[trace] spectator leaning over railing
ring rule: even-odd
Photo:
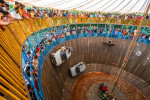
[[[19,12],[19,7],[15,7],[13,12],[11,14],[14,19],[22,19],[22,18]]]
[[[6,11],[10,13],[9,6],[10,5],[6,3],[4,9]]]
[[[44,18],[47,18],[48,16],[48,14],[46,10],[45,9],[43,14]]]
[[[4,8],[6,2],[4,0],[0,0],[0,7]]]
[[[3,27],[4,25],[8,25],[12,23],[12,21],[7,19],[7,18],[4,17],[8,17],[9,13],[8,11],[4,10],[4,7],[6,3],[5,2],[4,0],[0,0],[0,27],[1,29],[4,30],[4,27]],[[7,20],[6,19],[7,19]]]
[[[99,11],[100,12],[90,12],[92,13],[84,12],[75,11],[59,10],[55,10],[51,9],[47,10],[47,9],[40,10],[39,8],[35,7],[31,8],[33,9],[28,9],[29,13],[28,14],[24,8],[25,8],[25,5],[22,4],[16,1],[15,4],[14,8],[19,7],[19,12],[21,17],[26,18],[28,18],[41,17],[42,19],[48,17],[78,17],[77,19],[79,20],[77,21],[78,23],[83,22],[85,22],[86,18],[89,17],[100,17],[111,18],[115,18],[119,19],[117,18],[133,19],[141,19],[143,15],[144,14],[138,13],[127,14],[115,13],[103,13]],[[5,6],[5,11],[6,9],[9,13],[9,5],[7,4],[5,5],[5,2],[4,0],[0,0],[1,3],[0,4],[1,7],[4,7],[4,4]],[[150,19],[149,14],[146,18],[146,19]],[[122,20],[115,20],[120,22]],[[80,20],[81,18],[82,20],[82,21]]]
[[[32,10],[31,9],[27,9],[27,14],[28,18],[31,18],[31,12]]]
[[[20,6],[19,2],[15,1],[14,9],[15,8]]]

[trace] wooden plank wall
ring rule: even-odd
[[[83,61],[87,64],[95,63],[96,64],[102,64],[101,68],[95,68],[96,65],[90,66],[90,71],[100,70],[109,74],[116,75],[119,71],[119,69],[124,58],[128,47],[130,43],[130,41],[126,40],[116,39],[110,39],[113,40],[115,44],[114,46],[109,46],[109,47],[103,44],[103,41],[107,40],[111,40],[109,39],[111,38],[93,37],[89,37],[87,38],[81,38],[68,41],[59,45],[52,50],[47,56],[43,65],[42,74],[42,83],[45,96],[46,100],[60,100],[62,99],[62,95],[66,79],[67,79],[68,75],[68,68],[76,64],[81,61]],[[138,43],[139,45],[140,46],[136,45],[134,50],[125,69],[127,71],[123,73],[121,77],[126,81],[134,86],[138,89],[146,96],[150,96],[149,89],[150,91],[150,77],[147,76],[150,74],[150,60],[147,60],[150,55],[150,45],[142,44],[143,43]],[[58,50],[58,49],[63,46],[72,46],[74,49],[70,58],[64,63],[61,66],[57,67],[53,67],[50,60],[50,53]],[[142,53],[140,57],[136,56],[137,49],[142,51]],[[71,82],[69,86],[68,84],[68,93],[70,92],[70,88]],[[117,64],[119,60],[120,58],[120,62],[118,66],[116,66],[113,63]],[[77,79],[75,77],[72,81]],[[109,66],[113,66],[115,67],[107,67]]]

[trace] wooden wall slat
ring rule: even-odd
[[[6,66],[4,68],[4,65],[0,64],[2,70],[6,73],[8,73],[6,74],[14,80],[17,80],[21,83],[23,84],[24,82],[23,83],[23,78],[20,77],[15,74],[12,74],[14,73],[9,71],[5,68]]]
[[[25,95],[27,95],[27,93],[25,91],[25,86],[24,88],[23,84],[20,83],[20,82],[12,80],[12,78],[7,75],[0,69],[0,72],[2,76],[6,79],[17,89],[22,93]]]
[[[27,97],[26,97],[22,94],[9,83],[0,76],[1,83],[4,84],[5,84],[5,87],[6,85],[9,90],[17,95],[19,95],[17,96],[24,100],[28,100]]]
[[[6,96],[13,100],[22,100],[16,96],[12,93],[6,89],[1,85],[0,86],[0,92],[4,93]]]
[[[2,58],[0,55],[1,60],[0,58],[0,62],[4,65],[2,66],[6,66],[4,67],[6,68],[11,72],[12,72],[17,75],[18,75],[18,77],[19,77],[22,79],[24,78],[20,77],[21,76],[22,76],[20,72],[22,72],[18,70],[20,69],[16,69],[19,67],[12,67],[11,63],[10,65],[7,58],[7,60],[3,58],[5,57],[3,56]]]

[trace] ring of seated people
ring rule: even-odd
[[[73,17],[77,18],[77,19],[80,24],[80,18],[84,18],[82,20],[84,23],[85,18],[91,17],[94,18],[98,17],[99,18],[109,18],[132,19],[137,19],[134,24],[138,26],[139,20],[143,18],[143,13],[130,13],[125,14],[117,13],[105,13],[100,11],[98,12],[91,12],[93,13],[86,12],[82,12],[74,10],[75,11],[61,10],[56,10],[45,8],[47,9],[43,8],[42,9],[34,6],[29,8],[27,7],[23,4],[16,1],[15,4],[8,2],[3,1],[5,0],[0,0],[0,17],[1,15],[0,22],[0,28],[3,28],[3,25],[8,25],[14,22],[11,21],[15,19],[20,19],[37,18],[41,18],[43,19],[49,17]],[[150,19],[150,14],[146,16],[146,19]],[[150,21],[147,21],[147,25],[150,25]],[[120,21],[119,19],[118,21]]]
[[[41,54],[47,47],[49,45],[52,43],[57,43],[55,44],[63,43],[58,39],[63,39],[64,41],[76,38],[89,37],[106,37],[123,39],[132,40],[133,38],[136,34],[136,30],[128,29],[123,28],[123,29],[118,28],[114,28],[114,30],[110,27],[103,27],[106,25],[100,25],[100,27],[97,27],[93,25],[89,26],[89,24],[85,24],[84,26],[84,28],[82,24],[80,26],[76,27],[74,25],[62,26],[53,27],[42,31],[44,32],[40,34],[44,34],[37,44],[31,43],[33,42],[37,43],[36,39],[34,38],[38,38],[37,35],[41,36],[38,32],[38,34],[31,35],[26,41],[28,43],[24,43],[22,52],[25,52],[26,54],[27,55],[23,57],[24,61],[24,64],[22,65],[24,69],[24,71],[30,80],[31,81],[33,80],[35,85],[34,86],[38,92],[40,91],[40,87],[38,82],[40,82],[39,79],[41,71],[41,65],[39,68],[38,64],[42,62],[38,62],[38,58],[39,59]],[[144,28],[142,28],[143,30],[140,34],[141,34],[138,38],[137,42],[142,42],[148,44],[150,44],[150,39],[149,35],[145,35],[144,33]],[[31,98],[36,98],[35,92],[30,84],[30,83],[26,78],[26,84],[28,88]],[[113,41],[108,41],[110,42],[105,41],[102,43],[110,45],[114,45]],[[35,46],[30,46],[33,44]],[[30,60],[30,64],[29,62]],[[40,67],[40,71],[39,69]]]
[[[99,37],[97,36],[104,37],[109,37],[123,39],[132,40],[135,35],[134,28],[116,28],[108,26],[102,25],[98,26],[94,25],[84,24],[86,25],[78,26],[69,26],[71,25],[59,27],[56,30],[56,27],[49,28],[45,35],[41,35],[44,33],[38,33],[39,37],[38,37],[40,41],[38,41],[37,36],[37,34],[34,34],[29,37],[25,42],[22,49],[22,62],[23,72],[25,76],[25,79],[26,83],[31,99],[35,100],[35,99],[39,98],[43,98],[42,94],[41,93],[42,91],[40,83],[41,67],[40,69],[39,64],[38,59],[40,58],[41,52],[43,52],[49,44],[55,41],[59,44],[60,43],[59,39],[69,40],[70,39],[74,39],[70,36],[74,36],[75,38],[90,37]],[[94,13],[83,12],[81,13],[77,11],[56,10],[50,9],[44,9],[42,10],[37,7],[33,7],[29,9],[27,9],[25,5],[21,3],[17,2],[13,6],[3,0],[0,0],[0,27],[4,32],[5,28],[3,26],[7,25],[12,24],[14,19],[20,19],[37,18],[41,18],[43,19],[49,17],[57,18],[58,17],[68,17],[66,18],[72,17],[76,18],[78,23],[81,23],[81,17],[84,23],[86,18],[115,18],[120,19],[118,18],[125,19],[134,19],[138,20],[133,24],[138,25],[139,20],[143,18],[143,14],[132,13],[130,14],[122,14],[108,13],[96,12],[98,13],[92,12]],[[141,34],[138,39],[138,42],[147,43],[145,44],[150,44],[150,37],[149,35],[145,33],[144,28],[142,28]],[[145,16],[148,21],[147,22],[147,26],[150,26],[150,15]],[[109,45],[114,43],[112,41],[108,42],[108,44],[105,40],[104,43]]]

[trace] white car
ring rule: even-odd
[[[60,49],[53,53],[51,53],[50,57],[51,59],[51,63],[52,61],[53,66],[59,66],[60,65],[68,59],[71,55],[71,53],[72,49],[69,47],[64,47],[66,46],[63,47]]]
[[[69,68],[68,72],[71,77],[73,77],[79,74],[85,70],[86,68],[85,63],[83,62],[79,62],[79,63],[70,68]]]

